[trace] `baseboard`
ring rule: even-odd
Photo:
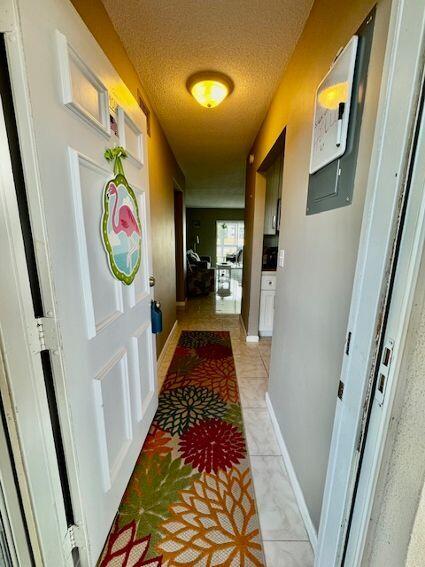
[[[186,305],[186,300],[184,301],[176,301],[176,306],[179,307],[185,307]]]
[[[177,327],[178,321],[176,320],[164,344],[160,354],[157,360],[157,367],[159,367],[162,363],[165,356],[165,353],[173,336],[177,329]]]
[[[318,539],[317,532],[311,519],[304,497],[303,493],[294,468],[274,411],[268,392],[266,394],[266,402],[269,413],[277,439],[293,490],[295,495],[300,512],[304,522],[309,539],[315,553],[316,552]]]
[[[259,331],[259,336],[262,337],[272,337],[273,335],[273,331]]]
[[[253,342],[251,343],[259,342],[259,336],[257,335],[248,335],[247,332],[241,313],[239,316],[239,320],[244,333],[246,342]]]

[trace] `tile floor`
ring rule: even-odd
[[[260,522],[267,564],[267,567],[313,567],[313,553],[306,532],[274,433],[265,402],[271,347],[271,340],[263,340],[258,343],[246,343],[244,333],[239,321],[240,301],[233,301],[233,314],[231,314],[230,300],[223,313],[221,299],[212,294],[207,298],[198,298],[188,301],[186,308],[178,310],[178,322],[177,329],[169,343],[158,370],[158,377],[161,384],[165,376],[181,330],[229,330],[231,337],[243,412]]]

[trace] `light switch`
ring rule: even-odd
[[[279,252],[279,267],[283,268],[284,267],[285,257],[285,250],[281,249]]]

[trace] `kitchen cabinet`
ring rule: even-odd
[[[280,216],[280,198],[282,179],[283,158],[277,157],[264,174],[266,178],[266,195],[265,202],[264,235],[274,235],[279,232]]]
[[[276,286],[276,273],[272,272],[262,272],[261,282],[260,303],[259,332],[260,336],[272,336],[273,331],[274,309]]]

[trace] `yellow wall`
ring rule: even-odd
[[[285,127],[286,131],[282,193],[282,213],[279,248],[285,250],[285,267],[277,270],[277,285],[271,366],[268,392],[314,526],[318,528],[345,339],[360,232],[388,26],[390,0],[383,0],[377,4],[373,41],[352,203],[348,206],[306,217],[311,139],[315,94],[318,85],[330,66],[339,49],[347,43],[373,7],[374,0],[316,0],[299,41],[279,85],[250,153],[254,155],[254,164],[247,164],[243,307],[244,322],[250,336],[258,333],[259,296],[265,189],[264,177],[257,170]]]
[[[378,0],[355,0],[348,2],[337,0],[316,0],[299,41],[280,82],[259,132],[249,153],[255,156],[254,164],[247,163],[245,206],[246,212],[244,295],[242,314],[246,328],[254,333],[258,330],[253,322],[258,315],[255,306],[251,304],[251,287],[257,286],[253,279],[251,269],[255,270],[255,266],[251,266],[251,258],[261,255],[261,251],[255,250],[254,235],[254,226],[257,222],[256,231],[263,229],[254,217],[254,212],[260,196],[257,187],[262,185],[261,176],[256,173],[258,168],[284,128],[288,126],[286,156],[296,157],[294,164],[288,167],[302,167],[304,173],[301,186],[297,190],[305,192],[305,200],[308,180],[306,165],[309,161],[310,153],[311,124],[313,119],[314,99],[316,88],[331,64],[339,48],[344,46]],[[256,304],[256,289],[253,299]]]
[[[153,270],[156,278],[155,297],[161,301],[164,319],[164,332],[157,336],[158,355],[176,319],[176,299],[174,269],[175,259],[174,240],[174,182],[184,189],[184,176],[173,154],[158,120],[151,108],[151,135],[148,139],[151,222],[151,233],[153,260]],[[71,0],[74,6],[133,95],[137,98],[137,90],[141,93],[146,103],[150,106],[139,78],[110,20],[101,0]]]

